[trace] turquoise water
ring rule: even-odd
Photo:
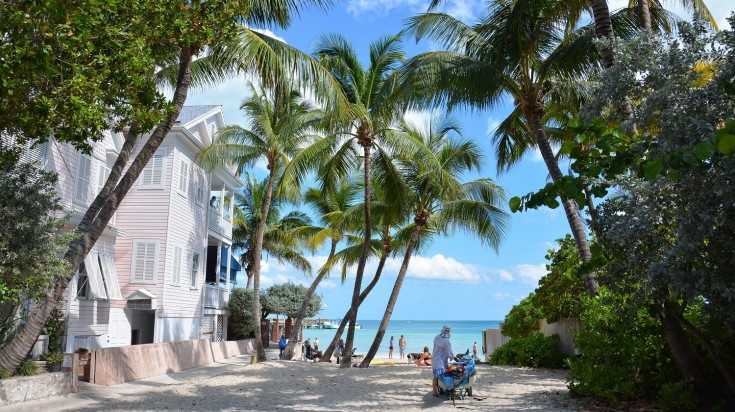
[[[453,351],[457,353],[471,351],[473,343],[477,342],[480,355],[482,355],[482,331],[488,328],[498,328],[501,321],[430,321],[408,320],[392,320],[380,345],[377,356],[382,357],[387,357],[390,337],[395,337],[394,357],[399,358],[398,343],[399,336],[403,334],[407,342],[406,352],[421,352],[424,346],[428,346],[430,351],[433,350],[433,340],[445,324],[452,328],[451,342]],[[365,354],[370,347],[377,332],[380,320],[357,320],[363,328],[355,331],[355,346],[357,354]],[[335,330],[304,329],[304,338],[310,338],[313,343],[315,337],[319,337],[321,349],[325,349],[334,335]],[[346,330],[342,337],[346,339]]]

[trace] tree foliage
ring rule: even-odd
[[[0,167],[0,205],[0,305],[2,305],[0,324],[1,341],[5,342],[19,320],[17,309],[23,299],[38,299],[51,287],[54,280],[64,275],[70,270],[68,262],[59,257],[66,245],[74,236],[74,232],[60,233],[59,230],[65,221],[64,217],[53,217],[61,210],[54,188],[56,174],[39,170],[38,165],[21,163],[7,163]]]
[[[280,314],[295,318],[299,308],[307,293],[307,288],[302,285],[289,282],[272,286],[265,290],[261,299],[263,304],[263,311],[266,315],[275,314]],[[321,310],[322,302],[320,295],[313,294],[307,306],[305,317],[313,317]]]
[[[254,329],[252,314],[254,308],[253,289],[235,288],[231,290],[228,306],[229,311],[228,326],[228,337],[232,339],[237,339],[249,336],[253,333]]]

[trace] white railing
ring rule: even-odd
[[[213,308],[226,308],[228,305],[228,298],[226,289],[215,286],[205,285],[204,292],[204,307]]]
[[[229,216],[225,217],[215,208],[209,207],[209,211],[208,226],[211,230],[225,237],[230,238],[232,233],[232,224],[231,220]]]

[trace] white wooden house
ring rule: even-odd
[[[103,234],[85,259],[85,263],[68,287],[64,309],[66,316],[66,352],[82,347],[88,349],[204,338],[214,340],[226,340],[227,305],[232,274],[240,267],[231,255],[232,213],[231,194],[244,183],[228,167],[209,172],[200,167],[196,155],[203,148],[211,144],[213,135],[225,124],[220,106],[185,106],[176,123],[125,198]],[[105,181],[122,145],[123,135],[109,132],[93,149],[89,155],[80,154],[69,145],[52,141],[38,148],[34,156],[43,159],[44,168],[58,172],[57,191],[65,210],[71,214],[69,228],[74,228]],[[146,141],[145,136],[136,143],[133,157]]]

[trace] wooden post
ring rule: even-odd
[[[78,393],[78,367],[80,359],[79,353],[75,352],[72,355],[71,382],[71,393]]]

